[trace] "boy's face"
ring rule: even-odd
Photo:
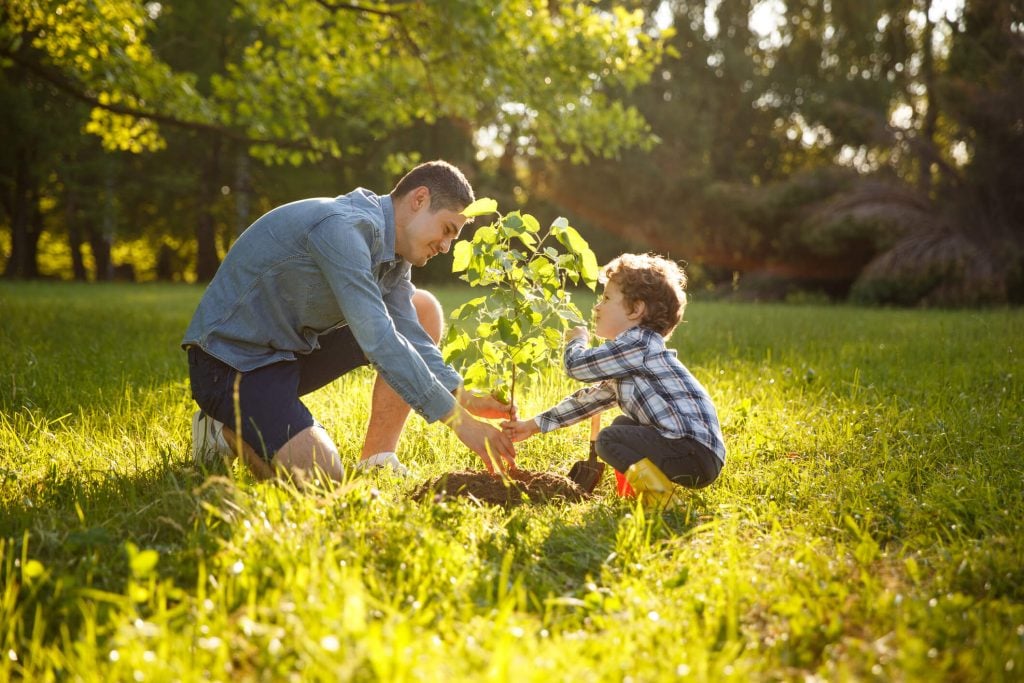
[[[613,339],[625,331],[639,324],[642,317],[644,307],[642,303],[638,303],[632,310],[628,307],[618,286],[614,281],[609,281],[605,286],[603,294],[599,299],[594,309],[595,334],[599,337],[607,339]]]

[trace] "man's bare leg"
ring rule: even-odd
[[[241,457],[249,469],[257,479],[263,480],[278,476],[289,478],[299,484],[315,475],[314,470],[318,469],[335,481],[342,481],[344,474],[338,450],[326,431],[321,427],[315,425],[305,429],[288,441],[275,455],[269,464],[255,452],[251,446],[243,441]],[[237,441],[234,431],[224,426],[224,437],[233,449],[237,449]]]
[[[255,477],[262,480],[278,475],[287,475],[301,483],[302,479],[312,476],[314,468],[318,468],[335,481],[341,481],[344,473],[337,447],[323,427],[311,426],[290,439],[275,455],[270,465],[256,453],[253,448],[243,441],[241,457]],[[385,381],[378,376],[372,393],[370,421],[361,454],[361,461],[381,452],[394,452],[411,408]],[[426,290],[415,290],[413,301],[420,322],[435,343],[439,342],[443,325],[443,310],[438,300]],[[236,433],[225,424],[222,434],[232,449],[237,449]]]
[[[362,461],[376,454],[395,451],[411,407],[378,375],[374,384],[368,428],[361,454]],[[412,299],[420,323],[435,343],[439,343],[443,325],[443,310],[438,300],[429,291],[416,289]]]

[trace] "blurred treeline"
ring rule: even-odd
[[[337,195],[360,185],[384,193],[415,162],[443,157],[465,169],[479,195],[496,197],[502,210],[522,208],[545,222],[564,214],[589,240],[602,261],[623,250],[653,250],[687,262],[692,287],[726,296],[851,299],[862,302],[936,306],[1024,301],[1024,9],[1020,0],[736,0],[569,3],[558,0],[235,1],[9,0],[0,6],[0,263],[7,278],[206,280],[240,229],[278,203],[311,196]],[[419,274],[425,279],[446,277],[442,262]]]

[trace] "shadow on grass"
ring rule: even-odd
[[[525,574],[537,607],[552,598],[577,598],[616,575],[632,572],[653,556],[670,551],[667,541],[679,538],[706,521],[702,499],[695,499],[690,505],[669,510],[646,510],[640,513],[633,500],[606,498],[587,503],[581,518],[578,510],[552,520],[545,536],[539,544],[530,541],[530,510],[521,510],[511,515],[506,527],[509,533],[508,546],[517,550],[512,572]],[[525,540],[518,541],[521,533]]]
[[[52,576],[73,576],[86,579],[88,587],[121,592],[130,574],[126,543],[161,553],[159,573],[187,586],[196,580],[198,556],[215,553],[219,539],[228,536],[230,528],[208,510],[229,505],[235,486],[223,468],[202,473],[190,463],[167,461],[142,471],[111,471],[86,481],[75,472],[60,471],[54,466],[44,475],[29,481],[5,482],[6,493],[0,503],[0,539],[7,539],[7,553],[41,562]]]

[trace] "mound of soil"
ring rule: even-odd
[[[418,501],[429,498],[440,500],[457,497],[468,497],[491,505],[513,506],[527,502],[533,503],[556,502],[575,502],[586,499],[588,495],[567,477],[549,472],[536,472],[525,470],[514,470],[505,478],[482,471],[471,471],[451,472],[421,484],[411,494],[414,500]]]

